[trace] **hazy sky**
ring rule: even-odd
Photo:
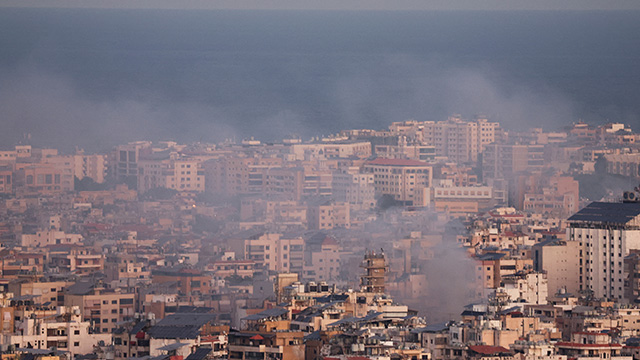
[[[309,10],[313,9],[326,10],[622,10],[629,9],[640,10],[640,1],[636,0],[492,0],[398,0],[392,1],[382,0],[238,0],[0,0],[0,7],[57,7],[122,8],[193,9],[294,9]]]

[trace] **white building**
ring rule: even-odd
[[[80,307],[74,306],[72,307],[58,307],[57,316],[43,319],[33,318],[25,318],[21,323],[16,325],[16,334],[8,334],[2,336],[2,343],[13,345],[17,348],[21,348],[48,349],[55,348],[62,351],[68,351],[71,358],[78,354],[85,354],[92,353],[95,346],[100,344],[105,345],[111,344],[111,334],[98,334],[90,333],[89,329],[91,325],[89,321],[82,321]]]
[[[569,225],[567,229],[567,239],[571,241],[578,241],[582,249],[581,264],[579,270],[580,290],[592,291],[595,297],[619,300],[624,298],[624,257],[628,255],[631,249],[640,249],[640,203],[632,202],[617,203],[593,202],[569,218]]]
[[[38,231],[34,234],[23,234],[21,238],[21,245],[27,247],[41,247],[58,244],[77,244],[83,241],[82,235],[78,234],[68,234],[62,231],[54,230],[47,230],[43,231]]]

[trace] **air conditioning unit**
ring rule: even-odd
[[[623,202],[627,203],[631,203],[640,202],[640,197],[638,194],[638,193],[630,191],[625,191],[623,194]]]

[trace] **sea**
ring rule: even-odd
[[[91,151],[103,151],[119,143],[141,139],[192,142],[238,141],[252,137],[269,143],[290,135],[306,140],[356,128],[383,129],[393,122],[411,119],[439,121],[457,113],[466,119],[481,115],[499,121],[505,129],[517,131],[537,126],[554,132],[581,120],[590,123],[623,122],[640,131],[640,11],[371,11],[131,10],[0,8],[0,99],[0,146],[9,148],[19,141],[70,149],[78,146]]]

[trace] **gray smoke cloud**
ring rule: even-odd
[[[458,66],[445,64],[443,60],[436,59],[421,61],[409,56],[393,56],[380,63],[354,71],[355,75],[345,78],[337,84],[334,98],[345,118],[352,119],[353,124],[363,126],[376,120],[380,124],[412,118],[418,120],[442,120],[452,114],[461,114],[466,117],[477,115],[485,115],[502,124],[507,129],[523,130],[535,127],[554,129],[577,120],[575,116],[575,106],[567,97],[545,84],[529,80],[525,82],[513,75],[485,63],[479,63],[475,66]]]
[[[200,93],[206,88],[194,73],[186,72],[178,82],[180,97],[173,94],[172,89],[162,86],[151,88],[126,82],[119,93],[100,96],[99,84],[93,84],[90,88],[66,76],[29,65],[0,69],[0,110],[6,130],[0,139],[4,144],[12,144],[24,133],[31,133],[36,144],[63,148],[77,145],[94,150],[103,150],[115,144],[140,139],[215,142],[230,138],[240,139],[253,136],[270,142],[291,134],[308,137],[333,133],[350,128],[386,128],[390,122],[409,119],[424,120],[442,120],[455,113],[468,117],[483,114],[502,123],[505,128],[521,130],[532,126],[552,128],[575,121],[573,106],[566,98],[543,84],[522,84],[508,75],[481,64],[476,67],[449,66],[437,60],[424,61],[408,56],[386,56],[377,60],[357,61],[343,69],[344,75],[316,83],[299,69],[291,72],[289,81],[297,87],[309,85],[308,93],[290,99],[286,85],[279,89],[242,84],[232,90],[247,99],[227,106],[216,103]],[[317,101],[306,102],[303,98],[317,96]]]
[[[424,263],[424,270],[427,275],[427,295],[424,300],[425,304],[424,310],[430,322],[444,321],[458,318],[465,306],[476,300],[476,289],[481,285],[475,277],[475,261],[469,257],[468,253],[454,241],[446,240],[434,247],[434,257]]]
[[[219,141],[236,136],[234,129],[226,115],[217,108],[200,103],[181,101],[169,103],[162,101],[162,97],[150,92],[138,91],[132,97],[100,100],[83,95],[73,83],[64,77],[31,68],[21,68],[17,71],[10,73],[5,71],[0,74],[0,82],[4,84],[0,91],[0,113],[8,130],[3,133],[1,141],[6,144],[11,144],[20,139],[20,134],[29,133],[37,144],[45,146],[60,147],[65,151],[77,145],[95,150],[105,150],[116,144],[137,140],[147,140]]]

